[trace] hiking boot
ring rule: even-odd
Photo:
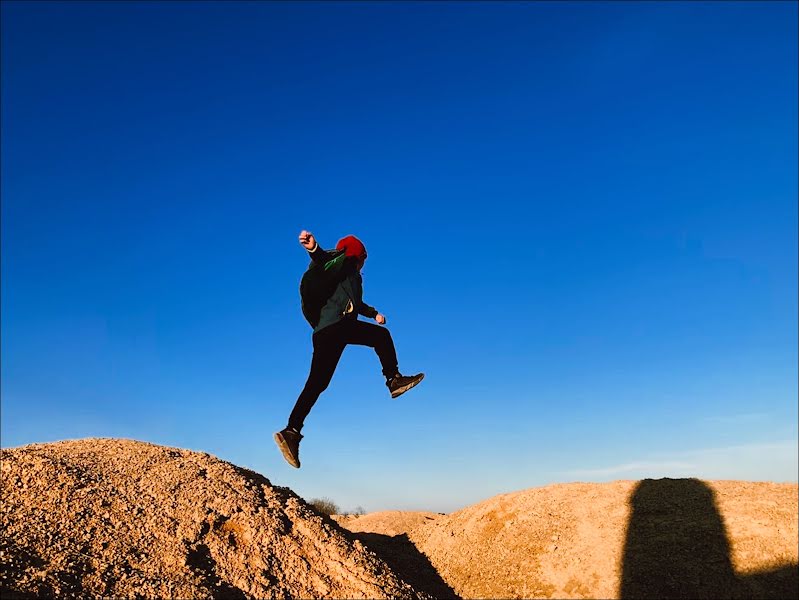
[[[295,468],[300,468],[299,453],[299,443],[303,436],[298,432],[292,429],[286,428],[274,434],[274,438],[283,456],[288,463]]]
[[[387,381],[386,384],[389,389],[392,398],[395,398],[417,385],[424,378],[424,374],[420,373],[412,376],[404,376],[398,373],[392,378]]]

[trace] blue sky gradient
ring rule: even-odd
[[[453,510],[496,494],[556,482],[692,475],[710,479],[797,481],[797,3],[633,3],[426,3],[2,2],[2,447],[80,437],[123,437],[205,451],[257,471],[307,497],[329,496],[344,508]],[[426,371],[426,382],[398,400],[388,398],[374,352],[348,347],[332,382],[307,419],[299,472],[284,463],[273,443],[306,379],[311,355],[310,330],[299,309],[298,283],[308,261],[296,237],[306,227],[328,248],[343,234],[358,234],[370,252],[364,271],[365,300],[386,314],[404,372]]]

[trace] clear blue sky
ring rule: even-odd
[[[797,481],[797,3],[631,3],[76,3],[2,3],[2,446],[91,436],[130,438],[200,450],[258,471],[307,498],[327,495],[345,508],[452,510],[503,492],[552,483],[670,476]],[[352,346],[306,422],[299,472],[285,464],[271,437],[283,425],[305,380],[311,358],[311,333],[299,310],[298,282],[308,262],[296,234],[307,227],[328,247],[350,232],[366,243],[365,300],[386,314],[404,372],[426,371],[425,383],[396,401],[389,398],[373,351]]]

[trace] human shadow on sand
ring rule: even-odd
[[[361,541],[366,547],[374,552],[400,577],[418,592],[425,592],[438,599],[458,599],[459,597],[440,576],[425,555],[420,552],[406,534],[392,536],[374,533],[358,532],[349,534],[354,538]]]
[[[698,479],[648,479],[640,482],[631,497],[631,514],[624,551],[620,595],[622,599],[649,598],[762,598],[766,599],[795,598],[799,595],[799,577],[796,563],[775,570],[740,576],[736,574],[731,561],[730,546],[722,518],[717,508],[713,491]]]

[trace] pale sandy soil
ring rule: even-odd
[[[782,598],[799,596],[797,577],[797,547],[799,543],[797,484],[662,479],[594,484],[578,483],[554,485],[500,495],[445,516],[428,513],[378,513],[338,520],[340,524],[363,536],[366,531],[405,537],[456,595],[466,598]]]
[[[559,484],[496,496],[451,514],[388,511],[359,516],[323,517],[288,489],[274,486],[262,476],[201,453],[124,440],[90,439],[1,450],[2,502],[0,513],[0,592],[3,598],[49,596],[69,597],[264,598],[792,598],[799,596],[798,568],[799,524],[796,484],[678,479]]]
[[[407,533],[421,525],[427,524],[432,521],[442,517],[440,513],[424,512],[394,511],[381,511],[358,516],[354,515],[343,516],[334,514],[333,519],[351,532],[366,532],[392,536]]]

